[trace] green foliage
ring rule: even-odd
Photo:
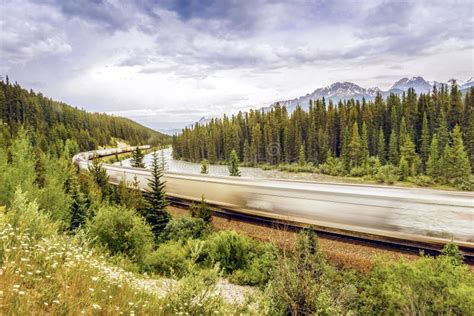
[[[201,162],[201,168],[200,173],[203,174],[208,174],[209,172],[209,161],[207,159],[203,159]]]
[[[148,185],[148,190],[144,193],[145,207],[139,210],[146,221],[151,227],[156,239],[158,239],[163,230],[166,226],[170,219],[170,214],[165,210],[168,203],[165,193],[165,183],[162,179],[163,173],[163,167],[160,163],[156,152],[154,152],[152,157],[151,174]]]
[[[140,147],[141,146],[136,146],[135,150],[132,153],[131,165],[132,167],[141,168],[145,168],[145,165],[143,161],[144,157],[144,155],[141,150]]]
[[[321,314],[326,315],[350,313],[356,294],[356,288],[350,282],[351,278],[339,277],[336,271],[327,263],[318,246],[316,235],[311,231],[302,231],[298,237],[294,252],[291,256],[285,255],[279,258],[279,263],[276,268],[275,275],[266,291],[272,306],[271,314],[306,315]]]
[[[470,169],[471,171],[470,162],[464,147],[461,131],[459,126],[457,124],[456,126],[450,135],[451,141],[450,143],[446,145],[443,156],[442,168],[443,170],[443,177],[446,182],[456,184],[460,183],[469,179]]]
[[[88,235],[100,245],[105,246],[112,255],[119,254],[124,254],[128,256],[135,262],[141,262],[146,254],[150,252],[153,246],[153,235],[151,229],[139,215],[134,211],[123,207],[109,206],[102,206],[98,211],[97,215],[93,219],[88,225]]]
[[[87,207],[85,198],[83,194],[80,190],[79,183],[78,185],[77,179],[74,178],[71,186],[70,193],[72,201],[70,208],[71,217],[70,222],[70,229],[75,230],[82,227],[86,223],[87,215]]]
[[[178,240],[197,239],[205,237],[212,231],[212,227],[205,221],[201,218],[185,216],[179,218],[170,220],[164,230],[162,236],[162,240]]]
[[[238,166],[239,164],[239,159],[235,150],[232,150],[230,155],[229,166],[228,165],[229,175],[232,176],[240,176],[241,174]]]
[[[195,217],[200,218],[206,222],[208,222],[208,223],[212,221],[212,216],[213,212],[212,211],[206,202],[204,195],[202,195],[201,201],[199,204],[193,203],[190,208],[190,213],[192,217]]]
[[[399,180],[399,169],[391,164],[387,164],[379,168],[379,169],[375,176],[376,180],[381,183],[392,184],[393,184]]]
[[[23,192],[19,186],[14,194],[14,196],[10,207],[6,215],[7,222],[14,227],[19,234],[27,233],[33,240],[38,240],[38,239],[51,236],[57,233],[59,226],[58,224],[50,220],[48,216],[44,212],[40,211],[38,205],[35,201],[31,202],[28,200],[26,192]]]
[[[330,156],[325,163],[321,164],[319,167],[320,172],[324,174],[335,176],[342,176],[346,175],[346,168],[343,160],[339,158],[335,158],[331,156]]]
[[[305,149],[304,145],[301,145],[299,150],[298,163],[299,166],[303,166],[306,165],[306,156]]]
[[[115,202],[128,208],[137,210],[141,210],[145,205],[145,201],[139,187],[139,182],[136,176],[135,176],[133,181],[127,183],[125,179],[121,180],[117,188],[115,196]]]
[[[188,251],[183,243],[178,241],[170,241],[159,245],[158,249],[148,254],[144,260],[144,264],[147,268],[147,269],[156,273],[168,276],[172,276],[174,275],[180,277],[184,276],[188,271],[189,266],[188,259]]]
[[[234,271],[245,267],[247,263],[249,253],[251,249],[251,240],[247,237],[240,235],[234,231],[221,231],[211,235],[206,242],[206,247],[208,250],[208,255],[212,263],[219,263],[221,268],[227,273],[231,273]]]
[[[111,192],[110,186],[109,181],[108,183],[109,178],[106,171],[102,166],[102,162],[98,158],[94,158],[89,165],[89,173],[91,176],[91,178],[101,193],[102,200],[104,201],[108,199]]]
[[[393,315],[397,314],[424,315],[470,315],[474,309],[474,274],[468,272],[468,267],[460,264],[450,256],[445,255],[437,258],[423,257],[413,261],[401,260],[393,262],[379,261],[368,275],[366,282],[363,286],[359,300],[359,309],[361,314],[384,314]]]

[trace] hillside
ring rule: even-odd
[[[102,113],[90,113],[64,103],[56,101],[44,96],[40,93],[24,89],[17,83],[11,84],[7,77],[6,81],[0,81],[0,121],[4,124],[3,131],[11,137],[17,133],[21,125],[33,132],[36,141],[44,151],[51,144],[55,144],[59,141],[63,142],[70,138],[76,141],[80,150],[87,150],[94,149],[100,146],[109,145],[114,138],[122,139],[131,144],[153,144],[166,143],[170,141],[170,136],[155,131],[126,118],[118,117]]]

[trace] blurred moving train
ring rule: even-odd
[[[375,236],[382,239],[416,242],[440,246],[452,240],[464,248],[474,249],[474,193],[396,187],[308,182],[298,181],[243,178],[165,172],[163,179],[166,183],[166,192],[169,197],[191,201],[199,201],[203,194],[209,204],[230,211],[303,225],[314,225],[320,228],[350,235]],[[104,164],[111,183],[118,184],[121,180],[132,181],[136,178],[144,191],[147,187],[150,170],[139,168],[126,167]],[[72,161],[82,169],[87,170],[91,159],[95,156],[106,156],[133,150],[134,146],[129,148],[99,150],[76,154]],[[150,146],[141,146],[143,150]]]

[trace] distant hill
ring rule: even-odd
[[[71,138],[76,141],[80,150],[92,150],[99,146],[110,145],[112,140],[116,138],[124,140],[131,144],[152,144],[167,143],[171,142],[171,137],[141,125],[129,119],[101,113],[93,113],[53,100],[31,90],[26,90],[16,83],[11,85],[7,77],[6,81],[0,80],[0,121],[3,133],[14,135],[21,126],[31,131],[33,139],[40,144],[43,149],[51,148],[50,144],[57,144]],[[5,125],[8,127],[6,132]]]

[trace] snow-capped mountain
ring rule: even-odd
[[[383,91],[379,87],[368,88],[364,88],[356,84],[349,82],[337,82],[325,87],[316,89],[313,92],[297,98],[283,101],[276,102],[268,107],[263,108],[264,111],[268,111],[277,104],[286,106],[290,113],[295,109],[297,105],[301,105],[306,110],[309,106],[309,100],[313,100],[325,98],[328,102],[330,99],[333,103],[337,103],[341,100],[345,100],[349,99],[360,100],[364,99],[368,101],[374,99],[377,93],[381,93],[384,98],[391,94],[395,94],[400,95],[405,92],[412,87],[418,94],[431,92],[435,85],[438,89],[443,85],[451,85],[454,79],[451,79],[446,82],[442,82],[434,81],[430,82],[419,76],[410,78],[403,78],[397,81],[391,86],[389,90]],[[458,85],[461,92],[465,93],[466,90],[474,85],[474,79],[471,78],[465,82],[459,80],[455,80]]]
[[[390,89],[391,90],[399,90],[406,91],[410,88],[414,88],[417,93],[427,93],[431,91],[432,89],[432,85],[423,78],[419,76],[410,78],[403,78],[394,83]]]

